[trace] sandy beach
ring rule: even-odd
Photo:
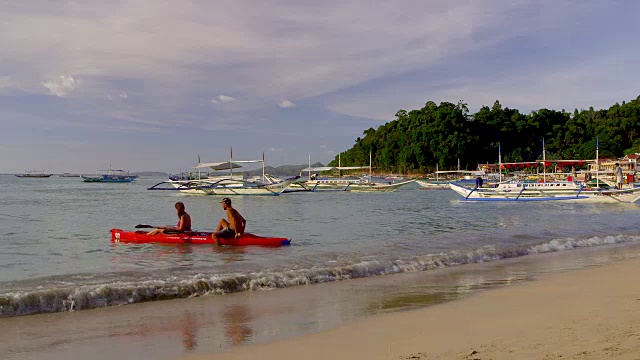
[[[220,354],[190,356],[185,358],[191,360],[228,359],[496,359],[640,359],[640,258],[574,271],[546,275],[536,280],[478,293],[469,297],[417,310],[374,316],[328,331],[284,340],[272,343],[235,348]]]

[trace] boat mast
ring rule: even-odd
[[[341,164],[341,153],[339,153],[339,159],[338,174],[338,178],[341,178],[341,174],[340,170]]]
[[[265,159],[264,150],[262,153],[262,181],[265,182],[266,182],[265,171]]]
[[[233,171],[232,154],[232,147],[230,147],[230,176],[232,180],[233,178]]]
[[[546,153],[545,149],[544,136],[542,140],[543,154],[543,182],[546,182]]]
[[[502,182],[502,171],[501,154],[501,146],[499,141],[498,145],[499,155],[499,182]]]
[[[438,168],[438,163],[436,163],[436,183],[438,180],[438,175],[439,177]]]
[[[369,179],[371,182],[372,172],[372,153],[370,150],[370,162],[369,171],[370,179]]]
[[[598,138],[596,138],[596,188],[600,189],[599,188],[599,149]]]
[[[308,162],[309,166],[308,167],[308,181],[312,180],[310,179],[311,167],[311,159],[310,154],[309,152],[309,157]]]

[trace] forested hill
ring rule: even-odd
[[[364,138],[357,138],[353,147],[341,154],[341,166],[369,165],[369,152],[373,155],[373,165],[378,171],[391,172],[431,172],[438,165],[440,170],[456,169],[460,158],[461,169],[475,169],[478,163],[498,163],[498,143],[500,143],[503,162],[531,161],[541,158],[543,137],[545,142],[548,159],[595,159],[597,137],[599,141],[599,157],[620,157],[631,152],[640,152],[640,97],[627,103],[615,104],[608,109],[596,110],[592,109],[570,112],[542,109],[524,115],[517,109],[504,108],[497,100],[492,107],[484,106],[474,114],[469,113],[467,106],[462,101],[457,104],[443,102],[438,105],[430,100],[422,109],[408,111],[400,109],[396,114],[396,119],[377,128],[364,131]],[[337,155],[329,165],[338,166]]]

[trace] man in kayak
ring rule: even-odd
[[[180,202],[176,202],[175,206],[179,220],[177,226],[172,226],[160,227],[153,230],[148,233],[148,235],[155,235],[163,233],[174,232],[178,232],[191,231],[191,219],[189,214],[185,211],[185,207],[184,203]]]
[[[215,233],[211,235],[215,243],[219,245],[218,239],[223,238],[238,238],[243,234],[246,226],[246,221],[237,210],[232,207],[230,198],[223,198],[221,203],[224,211],[226,212],[228,220],[222,218],[219,223]]]

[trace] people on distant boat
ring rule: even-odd
[[[178,224],[174,228],[174,226],[159,227],[149,232],[148,235],[155,235],[168,232],[178,232],[191,231],[191,220],[190,215],[186,212],[184,202],[177,202],[174,204],[179,220]]]
[[[616,167],[614,173],[616,175],[617,183],[617,187],[618,189],[622,189],[622,188],[624,181],[623,171],[619,163],[615,163]]]
[[[226,212],[228,220],[223,218],[221,219],[215,233],[211,235],[215,243],[219,245],[218,239],[225,238],[238,238],[243,234],[246,226],[246,221],[237,210],[232,207],[232,203],[230,198],[223,198],[221,202],[223,210]]]
[[[477,188],[481,188],[483,184],[483,180],[479,175],[475,180],[476,189]]]

